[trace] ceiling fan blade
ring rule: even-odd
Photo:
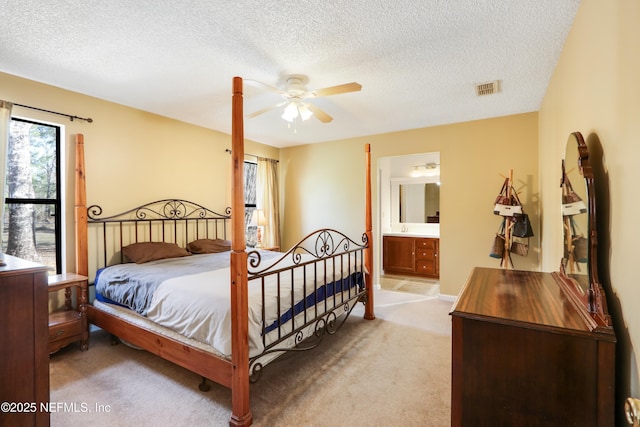
[[[333,95],[351,92],[360,91],[363,86],[358,83],[353,82],[344,84],[311,91],[311,93],[318,97],[325,96]]]
[[[248,84],[252,86],[264,89],[281,95],[285,93],[281,90],[273,86],[268,85],[259,81],[251,79],[244,79],[243,81]]]
[[[332,121],[334,119],[318,107],[313,104],[309,103],[306,103],[307,107],[313,114],[317,119],[324,123],[328,123]]]
[[[253,118],[265,113],[269,111],[280,107],[286,104],[287,103],[286,101],[281,103],[275,104],[270,106],[256,111],[250,114],[245,115],[248,118]]]

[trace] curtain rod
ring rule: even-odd
[[[259,158],[267,159],[269,160],[273,160],[279,163],[279,160],[275,159],[268,158],[251,154],[249,153],[245,153],[245,155],[254,157]],[[225,152],[229,153],[227,154],[232,154],[232,150],[227,148],[226,150],[225,148]]]
[[[13,103],[13,105],[21,107],[40,111],[52,114],[68,117],[70,121],[74,121],[74,119],[76,119],[88,122],[88,123],[92,123],[93,119],[89,118],[85,118],[73,115],[66,114],[44,109],[39,108],[25,105],[16,103]]]

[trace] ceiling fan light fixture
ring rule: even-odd
[[[313,114],[313,112],[308,108],[307,104],[303,103],[298,106],[299,114],[303,121],[308,120]]]
[[[289,122],[293,122],[298,116],[299,114],[297,105],[293,102],[290,102],[285,108],[283,113],[281,117],[285,120]]]
[[[284,99],[283,101],[259,110],[247,115],[248,118],[253,118],[272,110],[280,109],[283,105],[285,107],[281,117],[289,123],[291,128],[291,123],[295,123],[299,116],[304,122],[313,116],[322,123],[327,123],[332,122],[333,118],[313,103],[309,103],[303,102],[308,98],[324,97],[359,91],[363,88],[359,83],[354,82],[327,87],[312,91],[308,91],[305,86],[308,80],[307,76],[301,75],[291,75],[286,80],[286,84],[283,89],[277,88],[264,83],[249,79],[243,80],[248,83],[278,94]]]

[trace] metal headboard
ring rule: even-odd
[[[124,257],[121,250],[125,245],[141,242],[172,242],[184,247],[191,241],[198,239],[230,239],[231,234],[230,230],[231,208],[226,208],[223,215],[196,203],[181,199],[164,199],[145,204],[117,214],[102,218],[103,210],[98,204],[87,207],[88,229],[90,242],[89,247],[90,265],[94,264],[89,272],[110,265],[124,262]]]

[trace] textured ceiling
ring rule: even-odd
[[[355,81],[363,85],[362,91],[313,99],[314,103],[335,119],[326,125],[313,118],[290,128],[276,109],[245,122],[245,137],[278,147],[383,133],[527,112],[538,110],[579,4],[579,0],[292,0],[270,2],[255,0],[48,0],[0,0],[0,71],[229,133],[231,128],[231,90],[233,75],[281,87],[287,74],[302,74],[308,77],[307,88],[311,90]],[[283,100],[276,94],[245,85],[245,113],[250,113]],[[481,97],[475,95],[475,84],[500,80],[500,93]],[[91,112],[80,109],[72,114],[91,117]]]

